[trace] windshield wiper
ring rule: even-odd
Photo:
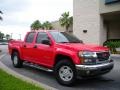
[[[72,41],[69,43],[83,43],[83,41]]]
[[[58,42],[61,43],[71,43],[69,42]]]
[[[73,41],[74,42],[68,42],[71,43],[84,43],[80,41],[81,42],[77,42]]]
[[[69,42],[72,43],[81,43],[79,42]]]

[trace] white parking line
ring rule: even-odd
[[[9,74],[11,74],[11,75],[24,81],[35,85],[36,86],[44,88],[46,90],[59,90],[53,87],[51,87],[47,85],[37,81],[25,76],[20,74],[9,68],[0,61],[0,68]],[[0,57],[1,60],[6,54],[2,55]]]

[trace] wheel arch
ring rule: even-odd
[[[13,50],[12,48],[11,59],[12,60],[13,60],[13,56],[14,52],[18,52],[16,53],[20,54],[18,50],[19,49],[14,48]]]
[[[69,56],[61,54],[57,54],[54,61],[54,67],[60,60],[65,59],[69,61],[74,65],[73,59]]]

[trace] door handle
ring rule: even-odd
[[[37,48],[37,44],[36,46],[35,44],[33,48]]]
[[[26,47],[26,45],[22,46],[25,47]]]

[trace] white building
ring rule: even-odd
[[[66,30],[66,28],[61,26],[59,22],[60,21],[55,21],[53,22],[52,23],[53,29],[58,30],[61,32],[65,32]],[[73,31],[73,26],[70,26],[68,29],[69,33],[72,33]]]
[[[94,43],[102,45],[104,41],[106,41],[108,39],[120,39],[120,0],[73,0],[74,4],[73,6],[74,10],[73,16],[74,20],[73,28],[73,32],[76,36],[82,40],[87,43]]]

